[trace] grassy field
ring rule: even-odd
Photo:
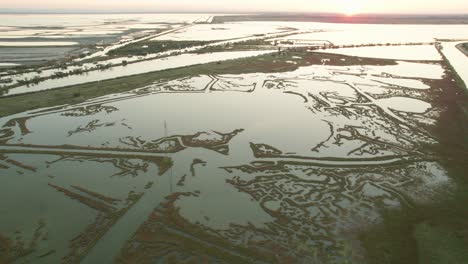
[[[260,39],[256,39],[254,40],[246,40],[246,41],[230,43],[229,45],[219,46],[214,46],[206,47],[202,49],[196,51],[193,53],[208,53],[213,52],[232,51],[255,50],[265,50],[272,49],[270,50],[278,49],[268,41],[267,41]]]
[[[110,51],[108,55],[121,57],[122,56],[143,56],[156,53],[163,52],[171,50],[178,50],[187,48],[195,46],[199,46],[204,45],[212,43],[208,41],[144,41],[132,44]]]

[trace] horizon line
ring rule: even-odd
[[[215,14],[226,15],[252,15],[273,14],[277,15],[286,14],[318,15],[337,15],[341,16],[346,15],[338,12],[314,12],[292,11],[286,11],[282,12],[278,11],[244,11],[234,12],[210,10],[202,11],[175,10],[153,11],[142,11],[132,10],[128,11],[118,10],[113,11],[105,10],[81,10],[59,9],[0,9],[0,14],[210,14],[217,15]],[[403,15],[408,16],[468,16],[468,13],[401,13],[403,12],[395,13],[367,12],[369,13],[360,13],[353,15],[356,16],[375,15],[386,16],[399,16]]]

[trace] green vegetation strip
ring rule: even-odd
[[[144,56],[150,54],[168,51],[173,50],[175,51],[191,47],[205,45],[213,42],[209,41],[146,41],[142,42],[135,43],[110,51],[108,55],[113,56]]]

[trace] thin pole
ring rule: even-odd
[[[172,179],[173,173],[172,168],[174,166],[171,166],[170,170],[169,174],[170,173],[169,177],[170,183],[170,192],[172,195],[173,191],[173,186],[172,181],[173,183]],[[164,121],[164,130],[165,138],[169,137],[168,136],[168,132],[167,123],[165,119]],[[168,155],[166,152],[166,157],[168,157]]]

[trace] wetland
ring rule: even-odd
[[[206,14],[142,14],[87,18],[79,15],[36,15],[6,23],[8,14],[0,16],[0,263],[400,263],[464,263],[468,261],[468,174],[468,123],[467,56],[459,50],[468,40],[467,25],[436,25],[340,24],[290,20],[281,17],[273,21],[245,16]],[[46,60],[27,55],[36,48],[36,55],[55,54]],[[12,49],[23,59],[7,56]]]

